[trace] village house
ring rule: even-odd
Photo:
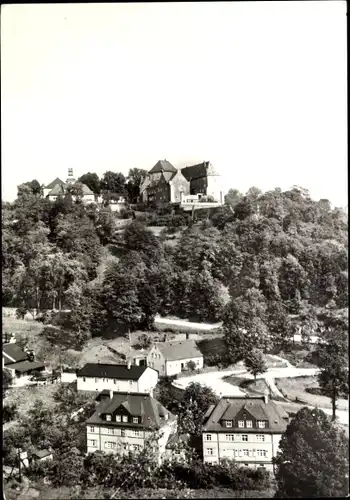
[[[149,394],[139,393],[115,392],[111,391],[109,397],[102,399],[95,412],[86,422],[87,442],[87,453],[101,451],[121,454],[131,452],[141,451],[146,446],[152,446],[153,450],[158,456],[159,460],[164,456],[169,437],[177,431],[177,418]],[[153,435],[154,440],[150,441]]]
[[[34,359],[34,353],[30,352],[24,352],[19,346],[14,343],[10,343],[6,344],[3,344],[3,369],[5,368],[10,371],[12,378],[12,385],[17,386],[27,385],[33,372],[41,372],[45,371],[45,364],[41,362],[36,362]]]
[[[68,187],[76,186],[79,184],[82,190],[82,198],[81,198],[84,203],[95,203],[95,195],[88,186],[82,183],[77,183],[75,178],[73,174],[73,169],[69,167],[68,172],[68,176],[65,182],[58,178],[54,180],[49,184],[43,187],[43,196],[51,201],[55,201],[59,196],[63,196],[66,194]],[[72,195],[74,201],[78,196]]]
[[[203,368],[203,355],[197,346],[195,340],[184,340],[180,341],[158,342],[154,344],[147,357],[147,365],[155,369],[163,376],[171,376],[189,369],[188,363],[193,362],[193,368],[198,369]]]
[[[221,397],[217,405],[210,406],[204,417],[202,430],[203,446],[203,461],[209,463],[219,463],[223,459],[234,460],[242,465],[256,468],[261,467],[271,471],[273,470],[272,458],[276,456],[281,438],[288,424],[289,416],[282,407],[277,405],[266,396],[248,397],[230,397]]]
[[[77,389],[81,391],[99,391],[108,390],[135,393],[139,392],[153,394],[153,390],[158,381],[158,372],[154,369],[150,367],[133,365],[129,362],[128,364],[122,365],[113,364],[87,363],[84,367],[77,371]]]

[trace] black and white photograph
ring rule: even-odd
[[[4,500],[314,498],[349,497],[348,192],[347,55],[347,3],[343,1],[306,1],[72,3],[2,4],[1,13],[2,358],[2,487]]]

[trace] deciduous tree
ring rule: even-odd
[[[317,353],[319,361],[320,372],[318,376],[319,384],[325,395],[331,398],[332,404],[332,420],[336,419],[336,400],[343,395],[347,395],[349,390],[348,382],[349,378],[348,363],[348,323],[346,319],[335,315],[330,315],[324,319],[325,329],[319,340],[317,348]]]
[[[346,497],[349,490],[349,449],[348,440],[343,429],[331,423],[323,411],[316,409],[310,409],[305,407],[300,410],[289,424],[280,442],[280,448],[274,461],[277,467],[276,478],[278,489],[275,497],[282,498]]]

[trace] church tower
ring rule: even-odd
[[[66,180],[67,185],[68,184],[72,184],[76,182],[76,180],[73,174],[73,168],[68,168],[68,176]]]

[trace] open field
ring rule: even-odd
[[[317,377],[313,376],[308,377],[280,378],[275,379],[276,386],[287,395],[288,399],[293,400],[299,398],[304,402],[308,404],[326,408],[331,408],[331,401],[328,397],[318,394],[313,394],[307,391],[307,389],[316,389],[319,387]],[[339,409],[348,409],[348,401],[344,399],[339,399],[337,403]]]
[[[14,420],[3,425],[3,431],[16,424],[16,422],[21,416],[25,417],[36,401],[42,401],[44,405],[53,406],[54,404],[53,393],[58,389],[58,384],[46,384],[48,385],[28,386],[29,387],[14,388],[7,391],[2,405],[10,405],[15,404],[18,414]]]

